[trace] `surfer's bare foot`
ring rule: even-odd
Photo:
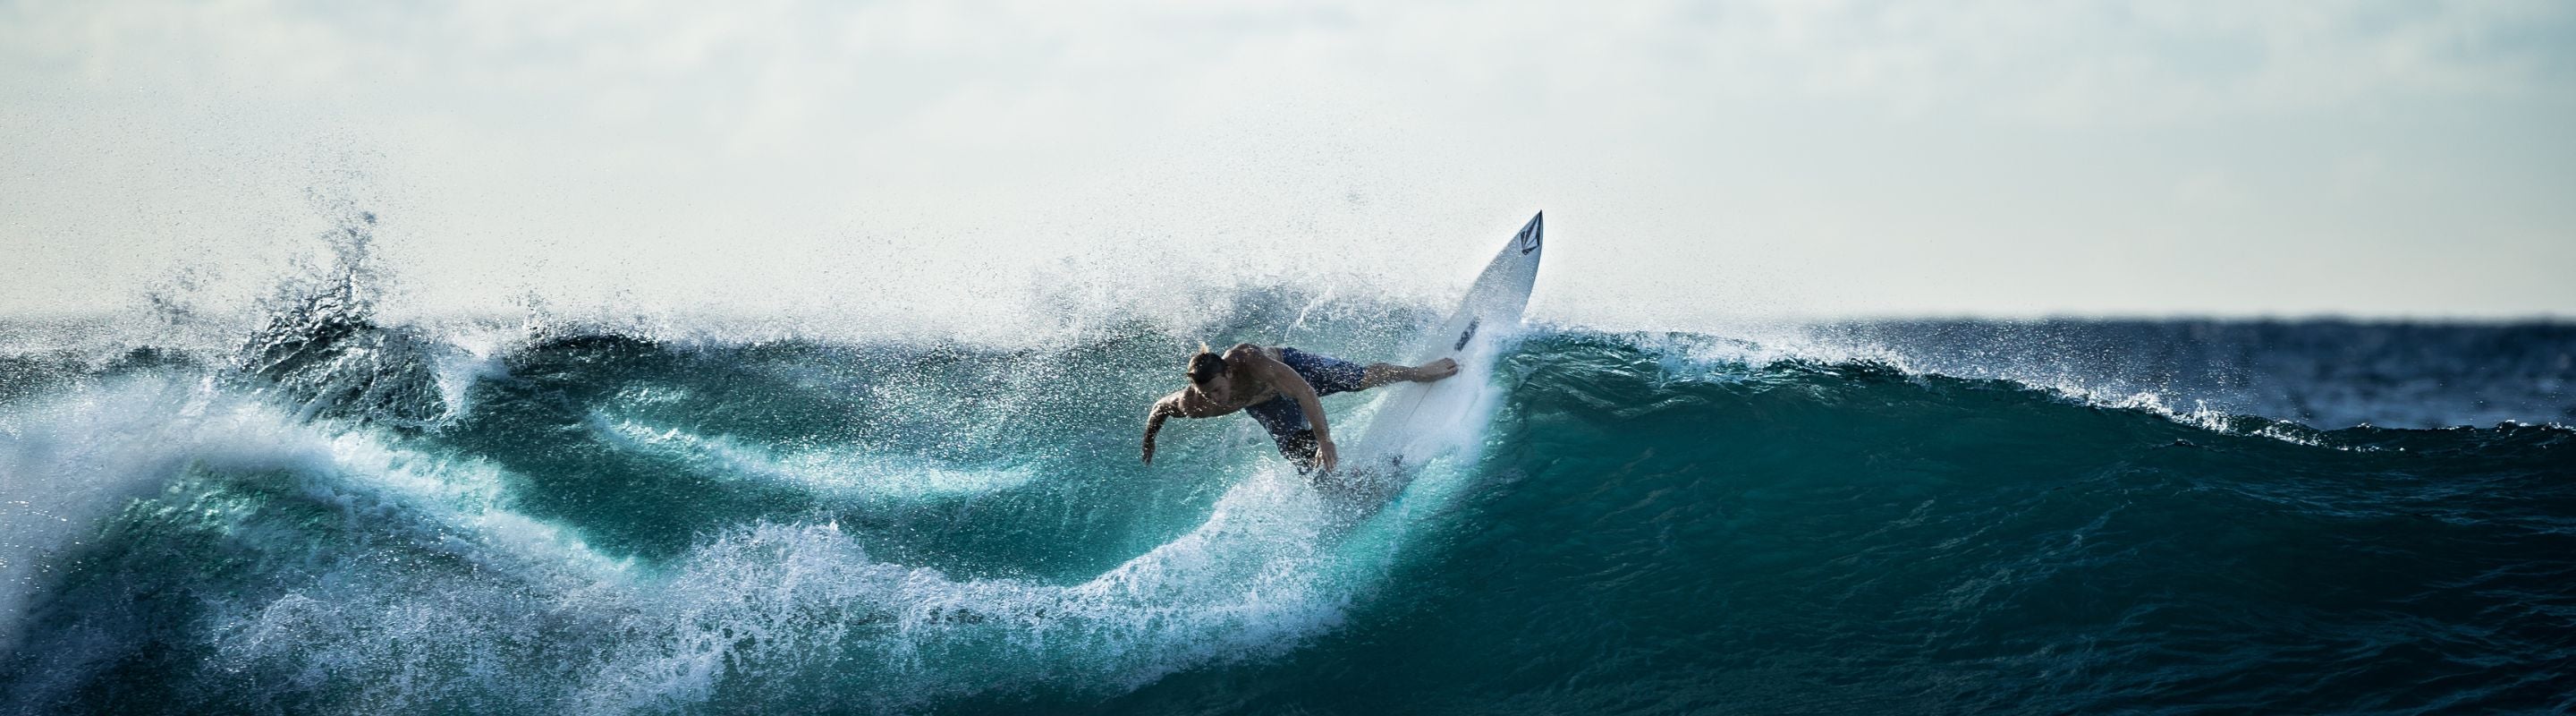
[[[1363,390],[1399,381],[1412,382],[1431,382],[1447,378],[1458,372],[1458,366],[1453,359],[1442,358],[1419,366],[1409,366],[1387,363],[1372,364],[1366,368],[1360,386]]]
[[[1413,379],[1418,382],[1428,382],[1440,380],[1455,375],[1458,371],[1458,365],[1454,359],[1442,358],[1413,369],[1416,375]]]

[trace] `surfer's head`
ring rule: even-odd
[[[1190,358],[1186,374],[1194,385],[1207,386],[1225,371],[1226,365],[1222,357],[1211,351],[1207,345],[1202,343],[1198,352]]]

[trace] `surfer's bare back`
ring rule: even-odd
[[[1450,377],[1458,371],[1455,360],[1444,358],[1415,367],[1378,362],[1364,367],[1348,361],[1287,347],[1265,347],[1247,343],[1235,345],[1220,355],[1204,347],[1190,358],[1186,374],[1192,385],[1156,401],[1149,414],[1143,441],[1143,461],[1150,465],[1155,449],[1155,437],[1168,417],[1209,418],[1244,410],[1269,431],[1282,453],[1303,471],[1331,471],[1339,462],[1326,417],[1318,399],[1324,395],[1361,391],[1397,381],[1430,382]]]

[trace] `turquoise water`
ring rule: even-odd
[[[2141,387],[2137,370],[2053,375],[1959,358],[1994,347],[1955,335],[1863,355],[1701,334],[1533,327],[1491,379],[1499,406],[1476,451],[1421,468],[1386,509],[1354,527],[1243,419],[1175,422],[1151,468],[1135,459],[1144,407],[1179,384],[1180,359],[1200,341],[1273,341],[1374,361],[1429,317],[1420,306],[1363,304],[1309,316],[1310,298],[1247,294],[1212,326],[1110,320],[1060,339],[1005,346],[922,338],[741,338],[573,326],[387,326],[327,292],[285,311],[229,352],[138,346],[18,354],[0,362],[0,469],[5,469],[0,709],[22,713],[390,712],[1699,713],[2569,710],[2576,692],[2576,433],[2554,424],[2570,341],[2561,327],[2410,327],[2502,337],[2428,359],[2495,384],[2357,393],[2355,386],[2413,382],[2266,373],[2267,357]],[[2308,426],[2267,407],[2270,399],[2368,417],[2518,414],[2531,423],[2430,429]],[[2172,362],[2174,325],[2083,326],[2083,340]],[[2293,323],[2246,343],[2314,353],[2385,326]],[[2458,367],[2504,354],[2533,357],[2519,374]],[[1325,400],[1356,426],[1371,394]],[[1825,331],[1886,341],[1920,326]],[[2447,409],[2455,395],[2510,396]]]

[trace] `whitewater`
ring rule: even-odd
[[[1468,451],[1426,466],[1365,525],[1341,524],[1325,492],[1286,466],[1248,419],[1176,422],[1150,468],[1136,459],[1143,414],[1199,343],[1277,342],[1361,360],[1389,360],[1446,308],[1425,300],[1273,282],[1193,295],[1201,309],[1176,319],[1132,298],[1044,317],[1056,330],[1006,340],[917,330],[808,330],[777,322],[548,315],[389,320],[359,255],[244,310],[249,328],[208,338],[177,319],[0,322],[0,709],[13,713],[1612,713],[2568,711],[2576,701],[2576,327],[2555,324],[2143,321],[1822,323],[1754,330],[1617,330],[1535,321],[1506,350],[1490,383],[1498,408]],[[1373,393],[1326,399],[1335,416],[1364,427]]]

